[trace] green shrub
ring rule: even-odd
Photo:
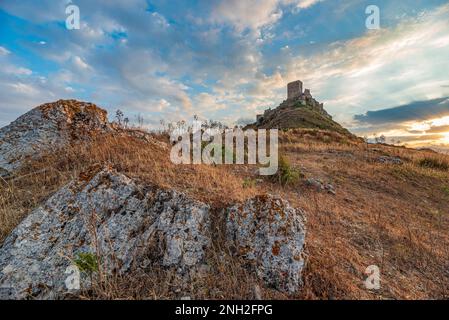
[[[74,261],[75,264],[81,272],[83,272],[87,274],[91,274],[98,271],[99,270],[98,265],[98,261],[97,256],[91,253],[87,253],[81,252],[83,253],[78,253],[78,254]]]
[[[279,158],[278,171],[273,177],[274,180],[282,185],[287,185],[296,183],[299,179],[300,179],[301,175],[300,171],[297,169],[292,167],[289,162],[285,157],[281,156]]]

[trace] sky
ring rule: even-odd
[[[254,121],[257,114],[268,108],[274,108],[286,98],[286,84],[299,78],[337,121],[357,135],[370,137],[384,134],[392,142],[400,142],[412,146],[431,146],[448,148],[449,141],[449,2],[440,0],[369,0],[160,0],[156,1],[142,0],[112,1],[0,0],[0,126],[4,126],[32,108],[42,103],[71,98],[92,102],[108,110],[112,119],[115,110],[120,109],[133,121],[140,114],[149,128],[158,128],[161,118],[166,121],[189,120],[196,114],[202,119],[215,119],[231,125]],[[365,12],[368,5],[376,5],[380,10],[380,30],[368,30],[365,23],[368,16]],[[70,30],[66,28],[67,5],[76,5],[80,12],[80,30]]]

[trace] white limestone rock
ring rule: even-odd
[[[43,151],[50,150],[61,147],[74,140],[87,139],[101,132],[105,132],[112,129],[107,119],[107,112],[93,104],[71,100],[60,100],[56,102],[41,105],[24,114],[7,126],[0,129],[0,175],[4,176],[20,167],[24,159],[37,154]]]
[[[305,220],[304,213],[300,210],[292,208],[287,201],[271,196],[258,196],[241,204],[230,207],[227,211],[227,238],[233,245],[237,254],[243,257],[256,272],[267,284],[285,292],[292,293],[298,290],[301,284],[301,274],[305,263],[304,256],[305,228],[304,224]]]
[[[73,260],[81,253],[88,253],[99,259],[101,269],[108,273],[115,272],[123,273],[135,268],[144,268],[154,264],[175,268],[182,272],[204,263],[205,250],[210,241],[209,206],[190,199],[180,193],[140,185],[125,176],[110,169],[105,169],[97,173],[93,172],[81,175],[79,179],[69,184],[56,193],[43,205],[35,210],[13,231],[0,248],[0,299],[45,299],[62,298],[68,293],[77,293],[68,290],[65,283],[69,275],[65,273],[68,267],[73,265]],[[81,280],[81,288],[88,288],[90,283],[85,275]]]

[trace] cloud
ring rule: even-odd
[[[32,74],[32,72],[30,69],[23,67],[16,66],[11,64],[6,64],[0,67],[0,71],[4,73],[5,74],[12,74],[18,76],[27,76]]]
[[[412,142],[413,143],[417,143],[425,141],[429,141],[434,142],[439,140],[445,137],[444,135],[438,134],[430,134],[428,135],[412,135],[392,136],[388,137],[388,140],[394,142],[399,141],[402,143],[408,143]]]
[[[241,32],[247,28],[255,30],[259,28],[278,21],[282,16],[282,10],[279,9],[279,0],[269,0],[265,1],[251,0],[244,1],[236,0],[228,0],[220,2],[217,7],[213,9],[211,17],[213,21],[220,23],[229,23],[236,27],[237,30]]]
[[[360,123],[375,124],[396,123],[412,121],[424,121],[449,115],[449,103],[448,96],[444,98],[434,99],[430,100],[413,102],[405,105],[374,111],[369,111],[364,114],[356,115],[353,118]]]
[[[130,0],[125,2],[76,0],[81,12],[81,30],[70,32],[61,25],[65,18],[64,6],[48,0],[38,3],[28,0],[18,2],[1,2],[0,7],[10,14],[24,19],[28,22],[19,37],[20,49],[40,58],[39,62],[52,67],[46,70],[8,52],[14,47],[0,48],[0,58],[11,57],[7,64],[10,71],[0,64],[1,77],[0,82],[1,117],[8,120],[19,115],[19,111],[14,114],[12,106],[20,105],[20,110],[66,96],[90,100],[106,107],[111,111],[119,107],[128,113],[147,112],[150,117],[164,117],[174,120],[197,114],[206,118],[234,121],[240,118],[255,118],[255,114],[279,104],[285,97],[285,86],[288,81],[300,78],[312,92],[338,120],[354,129],[359,125],[353,121],[353,116],[395,105],[405,105],[415,100],[427,101],[445,95],[442,91],[447,82],[447,58],[449,54],[448,23],[449,6],[444,6],[377,32],[367,32],[353,39],[329,43],[313,38],[316,44],[312,46],[305,45],[312,39],[304,38],[309,31],[295,29],[298,20],[306,18],[318,0],[271,0],[261,1],[213,0],[206,2],[191,3],[163,1],[152,7],[146,0]],[[282,37],[279,32],[290,29],[299,38]],[[402,124],[366,124],[378,128],[392,126],[402,129]],[[17,85],[10,96],[7,88],[8,83]],[[344,3],[345,10],[352,7],[355,0]]]
[[[77,68],[84,71],[91,70],[92,70],[92,67],[87,64],[82,58],[78,56],[74,56],[73,59],[73,63],[75,66]]]
[[[426,129],[426,133],[445,133],[449,132],[449,125],[443,125],[439,126],[434,126],[427,130]]]
[[[40,0],[38,6],[40,7],[36,9],[36,2],[32,0],[25,0],[21,1],[1,1],[0,7],[7,12],[14,15],[24,19],[39,23],[43,22],[59,20],[63,20],[65,9],[66,4],[64,2],[66,1]]]
[[[0,47],[0,56],[5,56],[9,54],[11,52],[5,48],[1,46]]]
[[[324,1],[322,0],[299,0],[301,1],[297,1],[297,7],[303,9],[308,8],[319,2]]]
[[[212,9],[211,18],[212,21],[218,23],[228,23],[234,26],[239,33],[246,29],[255,30],[274,24],[282,18],[283,14],[283,9],[285,10],[287,6],[295,7],[301,9],[305,9],[322,0],[247,0],[243,1],[239,0],[222,0]]]
[[[4,73],[0,72],[0,90],[1,94],[0,105],[0,127],[4,126],[31,108],[40,104],[61,99],[73,97],[72,93],[67,90],[63,84],[46,78],[31,74],[17,75]],[[20,66],[9,65],[8,68],[15,68],[20,69]]]

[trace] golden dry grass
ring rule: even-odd
[[[150,272],[117,277],[98,284],[81,298],[163,299],[178,298],[186,295],[196,298],[223,299],[254,299],[254,285],[261,286],[263,298],[326,299],[412,299],[447,298],[449,294],[449,171],[421,166],[421,160],[430,158],[448,162],[448,156],[434,153],[384,145],[368,145],[361,140],[337,134],[315,130],[291,130],[280,135],[282,155],[307,178],[314,177],[333,184],[337,192],[333,195],[311,189],[304,184],[304,178],[285,187],[269,179],[260,180],[252,166],[239,166],[173,165],[169,159],[169,149],[127,136],[102,136],[88,144],[80,144],[31,160],[13,177],[6,181],[0,181],[0,242],[4,239],[23,217],[63,185],[93,165],[107,163],[129,176],[144,182],[167,188],[174,188],[211,205],[214,212],[214,243],[208,254],[211,271],[205,275],[196,277],[188,287],[182,287],[178,277],[169,271],[155,268]],[[239,260],[226,253],[224,245],[222,208],[232,203],[266,192],[279,195],[289,200],[293,205],[305,209],[307,216],[307,247],[308,261],[304,276],[304,288],[298,295],[288,297],[263,286],[254,275],[243,268]],[[381,291],[368,291],[363,284],[366,266],[375,264],[381,268]],[[378,156],[396,156],[405,161],[403,165],[382,164],[377,161]]]

